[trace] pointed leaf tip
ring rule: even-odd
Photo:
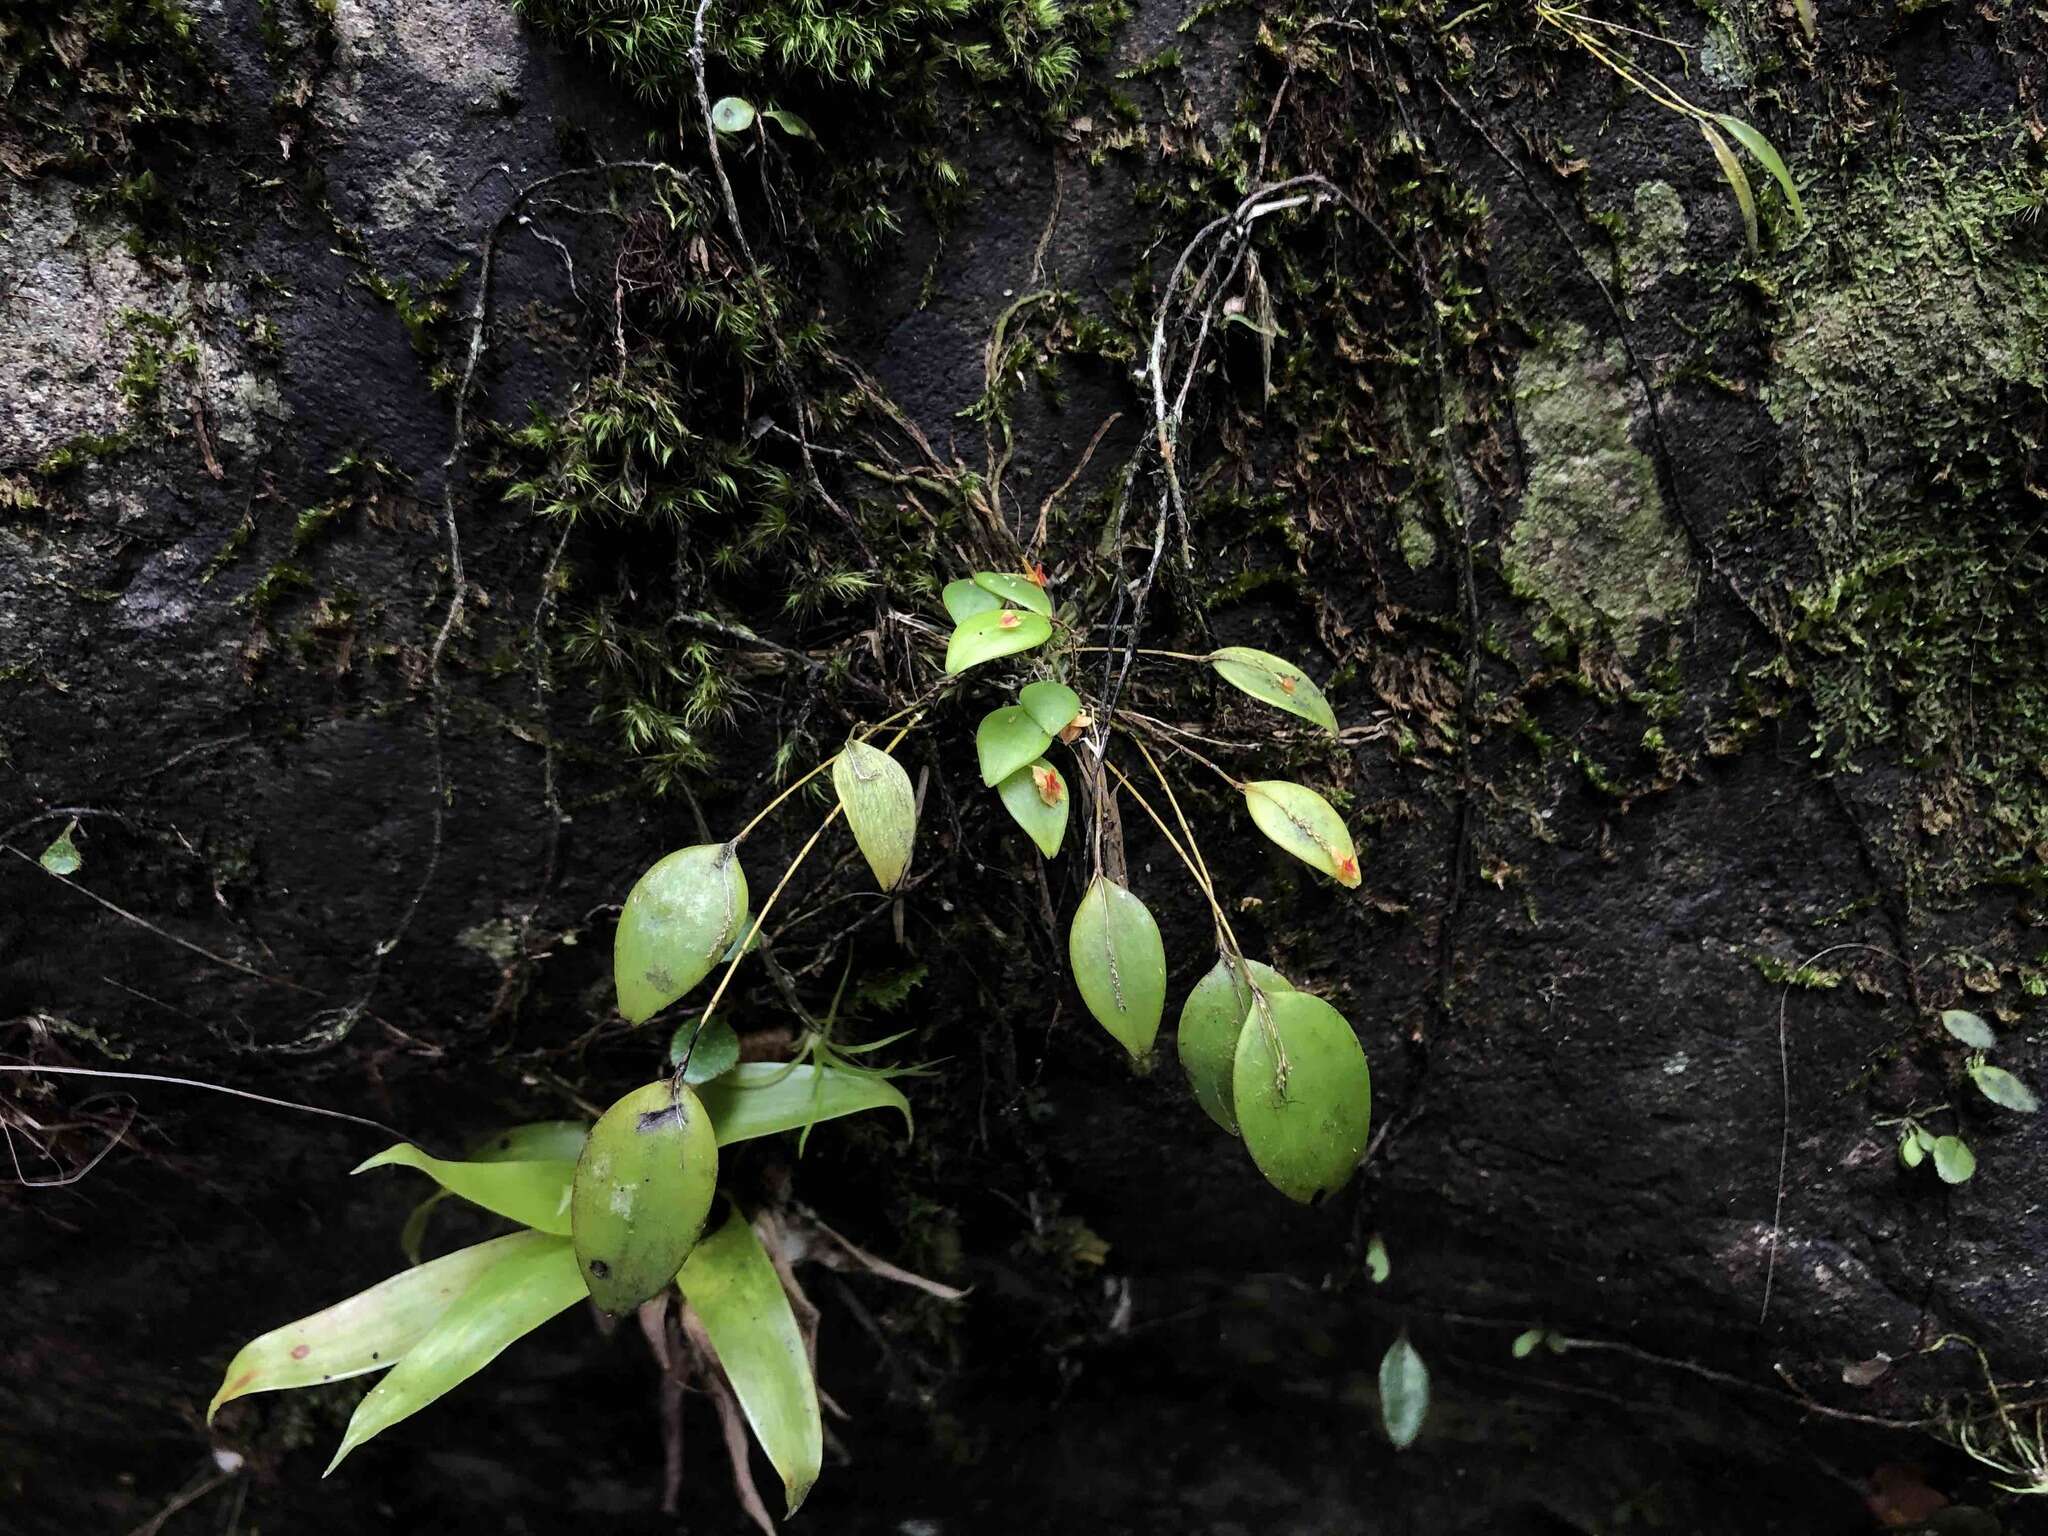
[[[848,741],[833,765],[833,783],[854,838],[882,890],[895,891],[907,872],[914,849],[917,817],[916,795],[906,771],[891,755],[861,741]]]
[[[1323,694],[1303,670],[1280,657],[1254,648],[1237,646],[1218,649],[1207,658],[1220,678],[1252,697],[1314,723],[1335,734],[1338,728],[1334,712]]]

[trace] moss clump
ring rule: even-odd
[[[1847,190],[1838,207],[1821,206],[1788,299],[1766,400],[1789,437],[1788,465],[1776,499],[1796,511],[1812,561],[1788,585],[1826,745],[1839,757],[1886,746],[1921,775],[1917,830],[1940,844],[1931,887],[2039,870],[2048,821],[2041,767],[2048,759],[2048,556],[2037,535],[2042,495],[2035,470],[2048,400],[2048,278],[2031,218],[2048,180],[2040,165],[2002,154],[1975,168],[1932,159],[1897,176],[1871,175]]]
[[[1689,220],[1679,193],[1667,181],[1648,180],[1634,188],[1631,213],[1620,234],[1619,245],[1624,278],[1630,290],[1639,292],[1666,276],[1683,273],[1691,267],[1688,251]]]
[[[1596,351],[1582,328],[1571,326],[1523,357],[1514,382],[1518,420],[1531,465],[1523,505],[1502,552],[1503,570],[1513,590],[1546,606],[1538,636],[1548,642],[1607,643],[1626,656],[1636,651],[1644,628],[1689,607],[1695,587],[1682,533],[1662,506],[1653,464],[1633,442],[1624,362],[1618,346]]]

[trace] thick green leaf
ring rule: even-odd
[[[1247,806],[1256,825],[1273,843],[1349,888],[1360,885],[1362,877],[1353,840],[1342,819],[1323,797],[1307,787],[1286,781],[1256,781],[1244,785]]]
[[[607,1313],[625,1314],[666,1289],[698,1241],[715,1197],[718,1171],[717,1139],[709,1112],[689,1088],[664,1079],[637,1088],[614,1103],[594,1125],[576,1167],[571,1202],[571,1227],[576,1256],[592,1299]]]
[[[1804,223],[1807,216],[1802,200],[1785,163],[1769,139],[1759,131],[1744,121],[1727,114],[1715,114],[1716,121],[1761,163],[1778,183],[1795,215]]]
[[[1177,1037],[1178,1056],[1199,1105],[1218,1125],[1235,1136],[1239,1130],[1234,1108],[1233,1075],[1238,1038],[1252,1004],[1251,985],[1225,955],[1192,988],[1180,1014]],[[1250,961],[1251,972],[1260,987],[1269,993],[1295,990],[1287,979],[1262,962]]]
[[[1965,1183],[1973,1176],[1976,1166],[1975,1154],[1959,1136],[1943,1136],[1936,1139],[1931,1153],[1938,1176],[1945,1182],[1953,1185]]]
[[[1069,813],[1070,796],[1065,780],[1053,765],[1041,758],[1012,773],[996,787],[1007,811],[1047,858],[1056,857],[1060,849]]]
[[[1759,247],[1758,219],[1752,189],[1743,167],[1724,138],[1712,125],[1702,122],[1700,126],[1735,196],[1742,218],[1748,247],[1754,253]]]
[[[1019,653],[1044,643],[1051,635],[1051,621],[1042,614],[1005,607],[973,615],[960,622],[949,642],[944,670],[949,675],[956,675],[977,665]]]
[[[1339,1189],[1351,1179],[1368,1143],[1371,1104],[1370,1079],[1365,1055],[1349,1023],[1324,1000],[1298,991],[1267,995],[1268,1020],[1261,1020],[1256,999],[1239,1038],[1233,1073],[1234,1106],[1243,1140],[1261,1172],[1279,1191],[1304,1204]],[[1276,1039],[1283,1057],[1276,1057],[1273,1046]]]
[[[1992,1050],[1998,1046],[1997,1036],[1987,1022],[1974,1013],[1959,1009],[1945,1010],[1941,1017],[1944,1027],[1953,1037],[1978,1050]]]
[[[906,771],[888,753],[859,741],[848,741],[833,764],[833,782],[850,828],[882,891],[892,891],[899,885],[909,865],[915,842],[917,813],[915,792]]]
[[[1056,736],[1070,724],[1081,711],[1080,696],[1071,688],[1055,681],[1041,680],[1027,685],[1020,691],[1019,703],[1049,735]]]
[[[1384,1284],[1391,1275],[1391,1261],[1384,1239],[1376,1232],[1369,1240],[1366,1255],[1367,1269],[1374,1284]]]
[[[1918,1168],[1927,1154],[1918,1136],[1909,1132],[1902,1136],[1899,1145],[1899,1157],[1902,1165],[1908,1169]]]
[[[1389,1440],[1398,1451],[1411,1446],[1421,1432],[1428,1410],[1430,1398],[1429,1371],[1403,1331],[1384,1356],[1379,1369],[1380,1404],[1383,1422]]]
[[[72,836],[79,823],[75,819],[43,850],[38,861],[45,870],[55,875],[66,877],[76,874],[82,867],[83,859]]]
[[[743,98],[727,96],[714,103],[711,109],[711,119],[714,128],[723,133],[740,133],[754,124],[756,111],[752,104]]]
[[[223,1404],[256,1393],[305,1387],[386,1369],[397,1362],[480,1276],[505,1258],[540,1245],[555,1245],[561,1240],[527,1230],[466,1248],[404,1271],[323,1310],[261,1335],[244,1346],[230,1363],[206,1414],[209,1423]]]
[[[907,1133],[912,1127],[911,1107],[904,1095],[887,1080],[869,1073],[806,1064],[744,1063],[733,1072],[705,1086],[700,1097],[712,1120],[720,1146],[790,1130],[801,1130],[816,1123],[873,1109],[895,1109],[903,1115]]]
[[[1013,606],[1049,616],[1052,610],[1050,598],[1042,586],[1023,575],[1011,573],[978,572],[972,577],[975,584]]]
[[[1077,987],[1091,1015],[1137,1059],[1151,1049],[1163,1014],[1165,991],[1165,956],[1158,926],[1140,899],[1106,876],[1097,875],[1082,899],[1070,926],[1069,955]]]
[[[979,614],[994,611],[1004,606],[1000,598],[968,579],[960,579],[947,584],[942,592],[942,601],[950,617],[958,625]]]
[[[1248,647],[1227,647],[1213,652],[1208,658],[1219,677],[1256,699],[1319,725],[1334,733],[1338,729],[1334,713],[1323,694],[1302,669],[1279,657]]]
[[[1973,1081],[1986,1098],[2003,1107],[2023,1113],[2036,1113],[2040,1107],[2038,1098],[2026,1084],[2005,1069],[1985,1064],[1979,1064],[1970,1069]]]
[[[699,1025],[699,1020],[687,1020],[678,1026],[671,1039],[669,1057],[671,1067],[682,1067],[687,1059],[684,1081],[692,1087],[698,1087],[730,1072],[739,1064],[741,1049],[737,1034],[723,1017],[715,1016]]]
[[[1525,1359],[1544,1343],[1547,1331],[1538,1327],[1526,1331],[1516,1337],[1511,1348],[1514,1359]]]
[[[748,910],[748,886],[734,845],[708,843],[673,852],[652,866],[631,889],[622,911],[615,938],[614,973],[620,1013],[636,1025],[679,998],[703,979],[743,932]]]
[[[1009,706],[989,712],[979,723],[976,734],[976,744],[981,775],[985,785],[992,787],[1041,756],[1050,745],[1052,733],[1043,728],[1023,706]]]
[[[409,1144],[399,1144],[359,1164],[354,1173],[389,1166],[407,1166],[426,1173],[453,1194],[514,1221],[543,1232],[564,1236],[570,1231],[568,1192],[575,1164],[559,1159],[451,1161],[434,1158]]]
[[[735,1212],[717,1232],[697,1246],[677,1279],[683,1295],[704,1327],[758,1442],[784,1482],[788,1514],[794,1515],[819,1474],[822,1457],[822,1423],[807,1348],[775,1268],[750,1224]]]
[[[555,1238],[530,1245],[490,1266],[441,1316],[357,1406],[327,1474],[359,1445],[428,1405],[492,1362],[506,1347],[583,1298],[585,1291],[569,1241]]]

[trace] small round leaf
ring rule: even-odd
[[[960,579],[947,584],[942,592],[942,601],[953,622],[958,625],[978,614],[997,610],[1003,605],[1000,598],[968,579]]]
[[[1069,812],[1069,793],[1064,779],[1053,765],[1041,758],[1010,774],[996,787],[1005,809],[1047,858],[1056,857],[1060,850]]]
[[[1051,621],[1042,614],[1005,607],[977,613],[958,623],[948,645],[944,671],[954,676],[975,666],[1031,649],[1051,638]]]
[[[1081,702],[1075,691],[1066,685],[1051,681],[1038,681],[1025,686],[1020,692],[1019,703],[1048,734],[1057,736],[1080,714]]]
[[[1383,1423],[1390,1441],[1397,1450],[1403,1450],[1412,1445],[1421,1432],[1430,1403],[1430,1380],[1428,1370],[1404,1331],[1384,1355],[1379,1372],[1380,1403]]]
[[[757,112],[750,102],[740,97],[728,96],[716,101],[711,110],[712,126],[722,133],[736,134],[744,131],[753,125]]]
[[[1974,1153],[1959,1136],[1943,1136],[1936,1139],[1932,1152],[1936,1172],[1944,1182],[1954,1185],[1965,1183],[1973,1176],[1976,1165]]]
[[[1125,887],[1099,874],[1085,893],[1070,926],[1069,955],[1077,987],[1090,1014],[1136,1059],[1152,1048],[1163,1012],[1165,991],[1165,956],[1159,929],[1143,902]]]
[[[974,582],[1006,603],[1049,616],[1052,611],[1051,602],[1042,585],[1023,575],[1008,573],[976,572],[973,577]]]
[[[684,1068],[684,1081],[693,1088],[710,1082],[737,1068],[740,1057],[740,1043],[736,1032],[723,1017],[713,1016],[699,1027],[698,1020],[685,1020],[672,1035],[669,1057],[671,1067]]]
[[[976,742],[981,776],[985,785],[992,787],[1040,757],[1051,743],[1053,733],[1042,727],[1023,706],[1008,706],[991,712],[983,718],[977,729]]]

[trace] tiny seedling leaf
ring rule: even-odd
[[[690,1089],[665,1078],[633,1090],[613,1104],[593,1126],[576,1167],[571,1202],[571,1228],[577,1260],[593,1302],[616,1316],[633,1310],[670,1285],[699,1238],[715,1197],[718,1168],[717,1140],[709,1112]]]
[[[684,1067],[684,1082],[691,1087],[698,1087],[730,1072],[740,1063],[740,1043],[736,1032],[723,1017],[715,1016],[705,1021],[687,1020],[678,1026],[671,1039],[669,1057],[671,1067]]]
[[[466,1248],[406,1270],[321,1311],[264,1334],[246,1344],[233,1358],[206,1413],[209,1424],[222,1405],[249,1394],[311,1386],[382,1370],[396,1364],[482,1274],[506,1258],[539,1245],[556,1246],[561,1240],[529,1230]]]
[[[760,111],[760,116],[791,137],[816,141],[816,135],[805,120],[798,115],[785,109],[767,108]]]
[[[1233,1072],[1238,1040],[1252,1003],[1251,987],[1227,955],[1222,957],[1190,990],[1180,1015],[1176,1040],[1178,1056],[1199,1106],[1220,1126],[1233,1135],[1240,1133],[1234,1107]],[[1255,960],[1248,963],[1258,986],[1269,993],[1293,991],[1292,983],[1268,966]]]
[[[1069,794],[1066,782],[1054,766],[1041,758],[1010,774],[996,788],[1006,811],[1048,859],[1058,856],[1069,815]]]
[[[1941,1018],[1946,1031],[1957,1039],[1977,1050],[1992,1050],[1998,1046],[1997,1036],[1987,1022],[1974,1013],[1959,1008],[1943,1011]]]
[[[980,721],[976,734],[976,744],[981,776],[985,785],[992,787],[1040,757],[1050,745],[1054,733],[1044,727],[1021,704],[993,710]]]
[[[1255,1000],[1239,1037],[1233,1069],[1234,1108],[1247,1149],[1266,1180],[1292,1199],[1306,1204],[1343,1187],[1353,1176],[1367,1145],[1371,1113],[1370,1077],[1365,1055],[1351,1026],[1337,1010],[1321,999],[1301,992],[1277,992]]]
[[[959,623],[948,643],[944,672],[954,676],[975,666],[1035,648],[1051,637],[1051,622],[1046,616],[1026,610],[1005,607],[974,614]]]
[[[1903,1166],[1908,1169],[1917,1168],[1925,1160],[1926,1152],[1919,1136],[1909,1131],[1901,1137],[1899,1145],[1899,1157]]]
[[[822,1460],[822,1422],[808,1351],[776,1269],[750,1224],[735,1212],[717,1232],[697,1246],[677,1277],[682,1294],[704,1327],[755,1437],[784,1482],[788,1513],[794,1515],[819,1473]]]
[[[1702,122],[1700,126],[1736,199],[1743,222],[1748,247],[1753,254],[1759,247],[1758,218],[1752,189],[1742,165],[1722,135],[1710,124]]]
[[[2037,1113],[2040,1107],[2038,1098],[2024,1082],[2004,1069],[1986,1064],[1979,1064],[1971,1068],[1971,1076],[1981,1093],[1995,1104],[2022,1113]]]
[[[1783,159],[1767,137],[1745,121],[1727,114],[1715,114],[1716,121],[1732,135],[1771,175],[1784,193],[1789,206],[1802,223],[1807,222],[1807,214],[1795,184]]]
[[[586,1290],[568,1241],[555,1238],[524,1247],[488,1268],[441,1316],[357,1406],[327,1473],[331,1473],[350,1452],[377,1434],[417,1412],[490,1364],[506,1347],[583,1298]]]
[[[864,742],[849,740],[833,764],[833,783],[853,836],[883,892],[895,890],[906,874],[914,849],[917,816],[916,795],[906,771],[891,755]]]
[[[805,1064],[756,1063],[742,1063],[735,1071],[705,1085],[700,1097],[711,1118],[720,1146],[791,1130],[802,1130],[820,1122],[874,1109],[895,1109],[903,1115],[907,1133],[911,1126],[911,1108],[903,1093],[885,1079],[871,1072]]]
[[[1430,1399],[1430,1378],[1426,1366],[1404,1331],[1389,1348],[1382,1360],[1379,1372],[1380,1403],[1383,1422],[1389,1440],[1397,1450],[1404,1450],[1414,1443],[1420,1433],[1427,1415]]]
[[[1210,654],[1209,660],[1219,677],[1256,699],[1336,732],[1337,724],[1334,713],[1323,694],[1300,668],[1277,656],[1248,647],[1226,647]]]
[[[43,851],[39,859],[42,868],[54,875],[68,877],[77,873],[83,866],[82,856],[72,836],[79,824],[74,819]]]
[[[1051,735],[1056,736],[1068,726],[1080,712],[1081,702],[1075,691],[1063,684],[1042,680],[1024,686],[1019,695],[1019,702],[1038,724]]]
[[[1135,1058],[1143,1056],[1153,1045],[1163,1012],[1165,992],[1165,956],[1158,926],[1141,900],[1125,887],[1099,874],[1082,898],[1070,926],[1069,957],[1078,990],[1090,1014]]]
[[[752,126],[756,117],[756,110],[751,103],[741,97],[727,96],[714,103],[711,110],[712,126],[721,133],[737,134]]]
[[[1248,810],[1259,830],[1278,846],[1351,889],[1359,885],[1362,878],[1353,838],[1337,813],[1319,793],[1289,781],[1255,781],[1243,785]]]
[[[1954,1185],[1965,1183],[1973,1176],[1976,1165],[1974,1154],[1967,1144],[1958,1136],[1943,1136],[1936,1139],[1932,1152],[1936,1172],[1944,1182]]]
[[[702,980],[743,933],[748,911],[747,884],[733,844],[706,844],[686,848],[665,856],[640,877],[627,896],[614,939],[614,974],[619,1010],[629,1023],[638,1024],[683,996]]]
[[[1526,1359],[1544,1342],[1546,1330],[1539,1328],[1535,1328],[1526,1331],[1516,1337],[1512,1346],[1512,1356],[1517,1359]]]
[[[1010,573],[978,572],[972,577],[975,584],[1013,606],[1050,616],[1052,609],[1051,601],[1043,586],[1022,575]]]
[[[978,614],[997,610],[1003,605],[1000,598],[968,579],[960,579],[947,584],[942,592],[942,601],[950,617],[957,626]]]
[[[1374,1284],[1384,1284],[1391,1274],[1391,1261],[1385,1242],[1376,1232],[1369,1240],[1366,1255],[1366,1263],[1369,1274]]]
[[[575,1164],[562,1158],[489,1161],[458,1161],[437,1159],[409,1144],[399,1144],[362,1162],[353,1172],[359,1174],[379,1167],[402,1166],[425,1172],[448,1191],[474,1204],[526,1226],[551,1234],[566,1235],[570,1229],[568,1194]]]

